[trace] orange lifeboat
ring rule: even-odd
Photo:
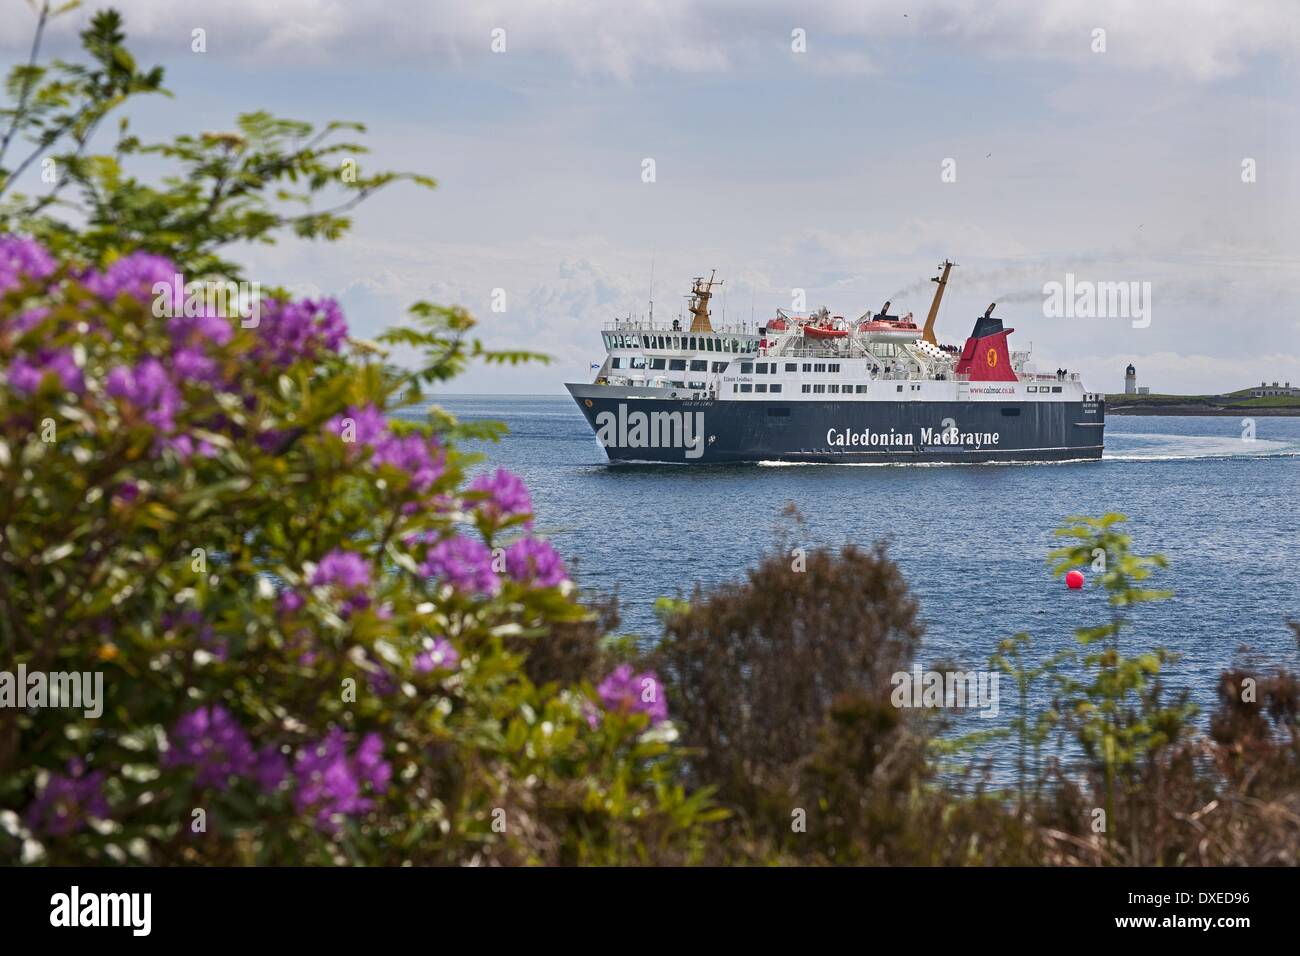
[[[803,332],[806,337],[822,339],[834,339],[846,337],[849,332],[845,329],[841,329],[811,325],[803,326]]]

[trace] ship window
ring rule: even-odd
[[[636,356],[630,358],[631,363],[630,368],[635,369],[644,369],[646,366],[646,361],[644,357]]]
[[[768,417],[789,417],[789,408],[768,408],[767,413]]]
[[[814,385],[813,389],[815,393],[825,393],[827,387],[823,384]]]
[[[1028,386],[1026,390],[1030,393],[1037,393],[1038,389],[1037,386]]]
[[[815,372],[826,372],[826,363],[815,363],[813,370]]]
[[[834,373],[840,371],[840,363],[833,363],[828,366],[828,371]]]
[[[657,336],[657,348],[661,349],[665,348],[665,336]]]
[[[811,385],[807,384],[803,384],[801,389],[802,393],[811,393]]]
[[[1020,407],[1003,407],[1000,414],[1004,417],[1017,417],[1020,415],[1021,411]]]
[[[622,368],[622,359],[618,357],[614,357],[611,360],[610,368],[614,369],[618,369]]]
[[[856,393],[861,394],[867,393],[869,387],[865,385],[857,385],[855,388]]]
[[[1052,386],[1052,393],[1058,393],[1062,392],[1062,386]]]
[[[691,389],[704,390],[707,388],[706,383],[702,382],[692,382],[688,384]]]
[[[751,384],[742,384],[740,387],[740,391],[743,393],[751,393],[753,388]]]
[[[730,347],[729,351],[738,352],[740,343],[738,339],[731,339],[730,342]]]
[[[757,363],[756,370],[757,374],[766,374],[768,370],[768,363]]]
[[[707,371],[708,366],[708,362],[704,360],[692,360],[690,363],[690,370],[694,372],[699,371]]]
[[[829,392],[835,394],[839,394],[840,386],[837,384],[833,384],[828,387]]]
[[[686,370],[686,359],[672,359],[669,363],[670,370],[677,370],[682,371]]]
[[[813,369],[811,363],[803,363],[802,372],[809,372]]]
[[[897,392],[902,392],[903,390],[903,386],[898,384],[897,388]]]
[[[753,363],[743,362],[740,369],[741,374],[752,374],[753,370]]]
[[[726,362],[715,362],[711,364],[713,373],[720,373],[726,370],[728,363]]]
[[[795,372],[799,369],[797,363],[785,363],[785,372]]]
[[[761,393],[765,393],[767,390],[767,385],[764,383],[760,383],[755,385],[755,391]]]
[[[665,369],[665,359],[661,358],[653,358],[650,362],[650,368],[654,370],[661,370]]]
[[[782,391],[782,384],[773,383],[770,387],[770,392],[777,393]]]

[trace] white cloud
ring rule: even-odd
[[[1116,70],[1155,69],[1203,80],[1233,75],[1251,58],[1267,53],[1290,57],[1300,52],[1300,20],[1291,4],[1259,0],[1103,0],[943,0],[913,11],[893,0],[835,0],[808,9],[772,1],[740,4],[730,0],[664,0],[658,3],[622,4],[599,0],[492,2],[465,3],[461,0],[400,0],[374,5],[345,0],[225,0],[219,5],[191,0],[161,4],[154,0],[115,0],[127,17],[130,36],[153,47],[188,52],[192,28],[207,29],[210,55],[260,60],[327,63],[344,56],[351,62],[440,64],[490,57],[491,30],[506,30],[506,56],[563,56],[580,72],[629,78],[643,69],[706,73],[741,67],[758,68],[790,52],[790,30],[804,28],[815,70],[856,73],[875,68],[877,59],[921,37],[993,57],[1030,57]],[[0,47],[17,50],[27,41],[20,30],[9,30]],[[1107,52],[1092,53],[1092,30],[1107,30]],[[858,51],[844,51],[844,41],[862,44]],[[72,34],[67,22],[59,29],[65,41]]]

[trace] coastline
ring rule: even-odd
[[[1108,404],[1106,408],[1107,415],[1166,416],[1211,417],[1300,417],[1300,406],[1276,406],[1242,407],[1237,408],[1220,406],[1182,405],[1130,405],[1112,406]]]

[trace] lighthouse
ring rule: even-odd
[[[1130,363],[1126,368],[1125,377],[1125,394],[1130,395],[1134,395],[1138,394],[1138,390],[1136,376],[1136,370],[1134,365]]]

